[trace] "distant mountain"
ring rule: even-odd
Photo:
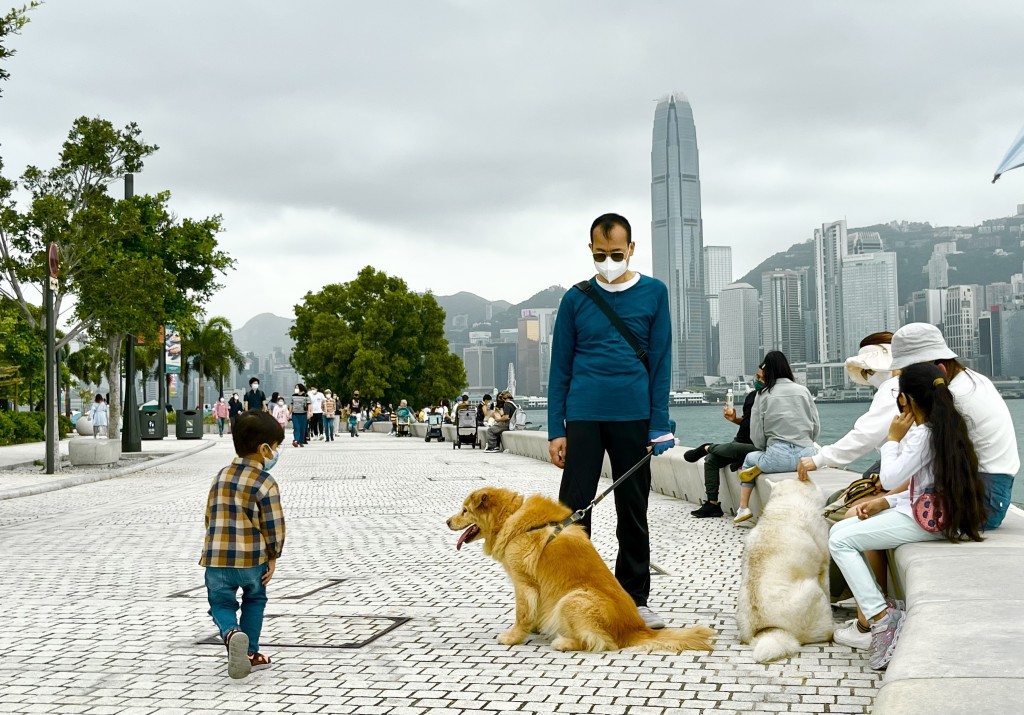
[[[471,293],[463,292],[450,296],[435,296],[439,304],[446,312],[446,338],[452,346],[468,344],[468,333],[473,330],[486,330],[496,334],[502,329],[513,329],[517,327],[521,311],[526,308],[556,308],[566,289],[559,286],[552,286],[537,293],[523,302],[513,305],[505,301],[489,301]],[[486,313],[489,305],[491,314],[489,320]]]
[[[449,296],[434,296],[439,305],[446,311],[446,324],[450,326],[458,315],[466,315],[469,325],[487,320],[487,311],[489,306],[492,315],[504,312],[511,306],[507,301],[491,301],[471,293],[463,291]]]
[[[281,348],[288,354],[294,347],[294,342],[288,334],[289,330],[294,323],[293,319],[286,318],[269,313],[264,313],[255,316],[249,320],[241,327],[233,331],[233,335],[237,348],[244,352],[251,352],[261,356],[270,354],[277,348]]]
[[[848,232],[877,232],[881,237],[885,250],[897,252],[897,262],[899,303],[907,303],[914,292],[928,287],[927,264],[935,244],[956,240],[958,252],[948,255],[950,285],[967,284],[985,285],[1000,282],[1008,282],[1013,274],[1022,272],[1024,261],[1024,213],[1013,216],[987,220],[976,226],[933,227],[929,224],[901,221],[856,228],[848,228]],[[760,289],[762,272],[774,269],[790,269],[814,265],[813,240],[806,240],[766,259],[739,280]]]

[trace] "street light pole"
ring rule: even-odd
[[[135,387],[135,353],[136,335],[128,335],[126,339],[125,360],[125,393],[123,402],[124,406],[122,418],[123,427],[122,432],[122,453],[134,453],[141,452],[141,437]],[[131,199],[134,195],[133,174],[127,173],[125,177],[125,200]]]

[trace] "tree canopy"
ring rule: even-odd
[[[349,283],[328,285],[318,292],[310,292],[295,309],[296,321],[289,334],[296,342],[291,364],[312,384],[331,388],[343,395],[358,389],[365,396],[396,404],[402,398],[417,406],[454,396],[466,386],[466,377],[462,360],[449,352],[444,335],[445,314],[431,294],[421,295],[410,291],[404,281],[367,266]]]

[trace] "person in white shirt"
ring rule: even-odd
[[[891,350],[892,332],[884,331],[867,336],[861,341],[859,354],[846,359],[846,369],[851,380],[860,385],[869,385],[875,388],[876,392],[867,412],[858,419],[851,430],[833,444],[822,447],[815,455],[801,459],[798,468],[798,477],[803,480],[809,479],[809,472],[826,466],[843,468],[884,444],[891,420],[899,413],[892,390],[898,386],[898,379],[891,370],[892,355]],[[865,473],[877,473],[877,465]]]
[[[965,417],[970,439],[977,453],[981,478],[986,487],[988,518],[984,526],[986,530],[995,529],[1001,524],[1009,507],[1014,478],[1021,465],[1014,426],[1006,403],[988,378],[962,365],[954,352],[950,350],[937,326],[925,323],[910,323],[894,333],[892,344],[893,361],[890,369],[897,370],[915,363],[925,362],[934,363],[943,371],[958,410]]]
[[[871,651],[870,667],[879,670],[886,668],[902,624],[902,611],[888,604],[864,556],[864,551],[890,549],[908,543],[942,539],[981,541],[981,529],[986,520],[985,487],[979,475],[979,460],[970,439],[965,419],[958,410],[944,372],[931,363],[915,363],[904,368],[899,378],[898,406],[902,413],[892,420],[885,443],[881,448],[880,482],[889,493],[856,505],[856,516],[837,523],[830,531],[829,550],[854,595],[860,616],[857,621],[834,633],[834,642]]]
[[[310,400],[309,412],[310,418],[309,430],[310,440],[316,440],[323,441],[324,437],[323,420],[324,416],[323,411],[324,395],[314,386],[310,386],[308,395]]]

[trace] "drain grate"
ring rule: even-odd
[[[324,590],[335,587],[343,583],[346,579],[311,579],[281,577],[273,579],[273,600],[299,600]],[[206,589],[204,585],[172,594],[170,598],[187,598],[206,599]]]
[[[662,575],[666,576],[670,575],[669,573],[657,565],[652,562],[650,565],[651,575]]]
[[[447,475],[445,476],[426,477],[428,481],[441,482],[451,482],[474,481],[484,481],[484,477],[480,476]]]
[[[310,477],[308,481],[334,481],[357,480],[363,480],[368,479],[366,475],[343,475],[336,475],[316,476]]]
[[[260,638],[261,645],[280,648],[311,648],[356,649],[364,647],[391,632],[411,619],[407,617],[379,616],[330,616],[271,614],[266,616]],[[215,635],[198,641],[196,645],[213,645],[223,648],[223,641]]]

